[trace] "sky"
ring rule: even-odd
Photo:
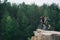
[[[60,0],[8,0],[8,2],[19,4],[23,2],[25,2],[27,4],[31,4],[35,3],[36,5],[40,5],[39,6],[44,4],[44,3],[48,5],[53,4],[51,3],[55,3],[59,5],[60,7]]]

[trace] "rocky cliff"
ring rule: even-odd
[[[32,33],[34,33],[34,36],[32,36],[31,40],[60,40],[60,32],[54,31],[50,31],[38,29]]]

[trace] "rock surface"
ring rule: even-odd
[[[34,36],[32,36],[31,40],[60,40],[60,32],[54,31],[49,31],[38,29],[35,31],[34,32]]]

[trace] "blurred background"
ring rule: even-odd
[[[29,40],[27,39],[31,38],[32,34],[33,36],[33,31],[35,31],[40,23],[40,16],[46,16],[50,18],[50,23],[52,27],[54,27],[55,32],[56,31],[60,31],[60,0],[0,0],[0,40]]]

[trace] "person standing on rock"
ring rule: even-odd
[[[41,24],[40,22],[41,26],[41,29],[45,28],[44,27],[43,23],[44,25],[45,23],[44,24],[45,16],[42,16],[40,17],[41,21],[40,19]]]

